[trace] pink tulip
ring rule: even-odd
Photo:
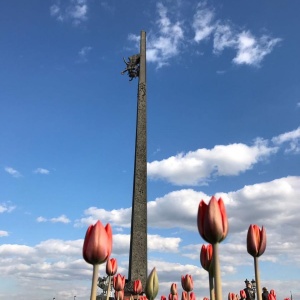
[[[193,280],[191,275],[186,274],[185,276],[181,276],[181,280],[182,288],[187,292],[191,292],[193,289]]]
[[[135,280],[133,284],[133,290],[134,294],[141,294],[143,290],[142,285],[142,284],[141,280]]]
[[[211,244],[207,244],[209,245],[202,245],[201,251],[200,254],[200,262],[203,268],[204,269],[209,272],[212,265],[213,253],[213,248]]]
[[[274,294],[269,293],[268,298],[268,300],[276,300],[276,296],[272,295]]]
[[[262,229],[259,228],[259,226],[250,224],[252,225],[249,226],[247,237],[247,249],[248,253],[254,257],[258,257],[262,255],[265,251],[266,247],[266,232],[263,226],[262,225]]]
[[[162,295],[160,300],[167,300],[166,296]]]
[[[234,293],[229,293],[228,296],[228,300],[236,300],[236,294]]]
[[[275,300],[276,300],[276,294],[274,290],[275,289],[271,289],[269,294],[272,294],[274,296]]]
[[[109,276],[114,276],[116,274],[118,265],[117,264],[117,260],[114,258],[110,258],[112,259],[108,259],[106,265],[106,274]]]
[[[203,300],[209,300],[209,298],[208,297],[204,297]]]
[[[246,293],[245,290],[240,290],[240,298],[242,299],[246,299],[247,295],[246,297]]]
[[[178,300],[178,294],[174,294],[174,296],[171,292],[168,296],[168,300]]]
[[[95,225],[90,225],[87,230],[86,235],[84,240],[83,251],[83,257],[86,262],[92,264],[92,265],[101,264],[105,262],[111,254],[112,248],[112,232],[110,224],[106,224],[105,228],[99,220]]]
[[[115,293],[114,296],[115,294],[115,299],[118,300],[123,300],[124,298],[124,290],[119,290],[121,291],[115,291]]]
[[[181,300],[188,300],[188,293],[186,291],[182,291],[182,295]]]
[[[125,284],[125,276],[120,275],[122,274],[117,274],[117,275],[113,277],[113,286],[115,290],[116,291],[120,291],[124,290]]]
[[[209,243],[214,244],[222,241],[226,238],[228,231],[228,223],[227,216],[224,204],[221,198],[218,200],[213,196],[210,201],[208,205],[202,200],[199,204],[198,211],[197,222],[198,226],[198,230],[203,239]]]
[[[191,292],[189,295],[189,299],[192,300],[196,300],[196,297],[194,292]]]
[[[172,295],[177,295],[178,291],[177,293],[177,284],[176,283],[172,283],[171,285],[170,292]]]

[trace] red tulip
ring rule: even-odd
[[[116,274],[117,270],[117,260],[114,258],[110,258],[112,259],[108,259],[106,265],[106,274],[109,276],[114,276]]]
[[[240,298],[242,299],[246,299],[247,295],[246,297],[246,293],[245,290],[240,290]]]
[[[142,285],[142,284],[141,280],[135,280],[133,284],[133,290],[134,294],[141,294],[143,290]]]
[[[117,275],[113,277],[113,286],[116,291],[120,291],[124,290],[125,284],[125,276],[120,275],[122,274],[117,274]]]
[[[276,300],[276,296],[272,295],[274,294],[269,293],[268,298],[268,300]]]
[[[198,230],[203,239],[209,243],[212,244],[223,241],[226,237],[228,232],[228,223],[227,216],[224,204],[221,198],[218,200],[213,196],[210,201],[208,205],[202,200],[199,204],[198,211],[197,222],[198,226]]]
[[[93,265],[97,264],[101,264],[105,262],[111,254],[112,248],[112,232],[110,224],[106,224],[105,228],[99,220],[95,225],[90,225],[87,230],[86,235],[84,240],[83,251],[83,257],[87,263],[89,263]]]
[[[124,298],[124,290],[119,290],[121,291],[115,291],[115,299],[119,300],[123,300]]]
[[[166,296],[162,295],[161,298],[161,300],[167,300]]]
[[[236,300],[237,298],[235,293],[229,293],[228,296],[228,300]]]
[[[176,283],[172,283],[171,285],[170,292],[172,295],[177,295],[178,294],[177,289],[177,284]]]
[[[168,296],[168,300],[178,300],[178,294],[174,294],[174,296],[171,292]]]
[[[196,297],[194,292],[191,292],[189,295],[189,299],[192,300],[196,300]]]
[[[191,275],[186,274],[185,276],[181,276],[181,280],[182,288],[187,292],[191,292],[193,289],[193,280]]]
[[[204,297],[203,300],[209,300],[209,298],[208,297]]]
[[[266,247],[266,232],[263,226],[262,225],[262,229],[259,228],[259,226],[250,224],[252,225],[249,226],[247,237],[247,249],[248,253],[254,257],[258,257],[262,255],[265,251]]]
[[[212,265],[213,253],[213,248],[211,244],[207,244],[209,245],[202,245],[201,251],[200,254],[200,262],[203,268],[204,269],[209,272]]]
[[[181,300],[188,300],[188,293],[186,291],[182,291],[182,295]]]
[[[275,299],[276,300],[276,294],[274,290],[275,289],[271,289],[269,294],[273,295]]]

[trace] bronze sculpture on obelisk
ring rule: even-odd
[[[140,53],[129,57],[128,63],[124,60],[126,64],[126,69],[121,73],[123,74],[127,72],[131,80],[137,77],[139,78],[138,84],[137,105],[136,135],[135,150],[134,174],[133,187],[132,207],[131,226],[130,245],[127,292],[132,292],[132,282],[138,279],[142,280],[143,289],[145,289],[147,274],[147,140],[146,117],[147,110],[146,83],[146,33],[141,30],[140,45]]]

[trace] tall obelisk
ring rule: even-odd
[[[128,280],[132,282],[137,279],[141,279],[144,290],[147,277],[147,140],[146,115],[147,111],[146,84],[146,33],[141,30],[139,68],[138,74],[139,80],[138,84],[137,105],[136,136],[135,152],[134,175],[133,189],[132,206],[131,226],[130,249],[129,257]]]

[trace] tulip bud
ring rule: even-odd
[[[155,299],[156,295],[157,296],[159,288],[159,282],[155,266],[152,271],[150,273],[146,281],[146,285],[145,292],[146,295],[149,300]]]
[[[94,225],[90,225],[86,233],[83,246],[83,257],[87,263],[94,265],[103,263],[107,260],[111,253],[112,247],[112,231],[109,223],[104,228],[100,221],[96,221],[98,222]]]
[[[240,298],[242,299],[246,299],[247,295],[246,297],[246,293],[245,290],[240,290]]]
[[[181,300],[188,300],[188,293],[186,291],[182,291],[182,295]]]
[[[201,251],[200,254],[200,262],[203,268],[204,269],[209,272],[212,266],[213,254],[213,248],[211,244],[207,244],[209,245],[202,245]]]
[[[141,280],[135,280],[133,283],[133,293],[137,295],[137,294],[141,294],[143,290],[142,285],[142,284]]]
[[[121,291],[115,291],[115,299],[118,300],[123,300],[124,298],[124,290],[119,290]]]
[[[266,247],[266,232],[263,226],[262,225],[262,229],[259,228],[259,226],[250,224],[252,225],[249,226],[247,237],[247,249],[248,253],[254,257],[258,257],[262,255],[265,251]]]
[[[224,204],[221,198],[217,201],[215,197],[213,196],[210,201],[208,205],[202,200],[199,204],[197,220],[198,230],[203,239],[209,243],[212,244],[218,243],[222,241],[226,238],[228,231],[228,223],[227,216]]]
[[[124,290],[125,284],[125,276],[120,275],[122,274],[117,274],[117,275],[113,277],[113,286],[115,291],[119,291]]]
[[[191,275],[186,274],[185,276],[181,276],[181,280],[182,288],[187,292],[191,292],[193,289],[193,280]]]
[[[196,297],[194,292],[191,292],[189,295],[189,300],[196,300]]]
[[[209,298],[208,297],[204,297],[203,300],[209,300]]]
[[[108,259],[106,265],[106,274],[109,276],[114,276],[116,274],[117,270],[117,260],[114,258],[110,258],[112,259]]]
[[[166,296],[162,295],[160,300],[167,300]]]
[[[172,295],[177,295],[178,291],[177,293],[177,284],[176,283],[172,283],[171,285],[170,292]]]
[[[268,296],[268,300],[276,300],[276,298],[273,294],[269,293]]]
[[[236,294],[234,293],[229,293],[228,296],[228,300],[236,300]]]
[[[269,294],[273,295],[275,299],[276,300],[276,294],[274,290],[275,289],[271,289]]]

